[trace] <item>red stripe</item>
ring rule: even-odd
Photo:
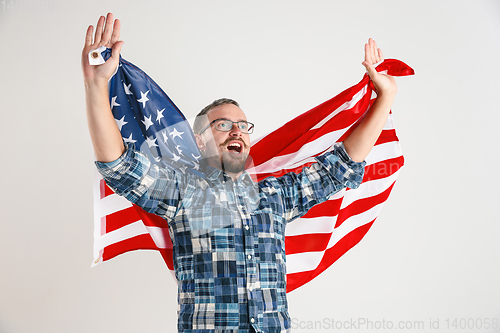
[[[103,256],[102,257],[104,261],[111,259],[119,255],[129,251],[132,251],[141,249],[158,250],[154,242],[149,234],[143,234],[109,245],[104,248]]]
[[[394,182],[388,189],[381,193],[371,197],[357,200],[339,211],[333,212],[328,211],[328,205],[323,205],[327,202],[315,206],[316,212],[320,216],[325,216],[325,214],[321,215],[321,211],[327,214],[338,213],[338,215],[335,228],[339,227],[344,221],[350,217],[364,212],[372,208],[377,205],[386,201],[391,191],[394,184]],[[326,250],[332,234],[331,232],[329,233],[314,233],[290,236],[286,236],[285,240],[286,244],[286,254],[292,254],[307,252],[322,251]]]
[[[170,270],[174,270],[173,261],[173,250],[171,249],[159,249],[160,254],[161,254],[163,259],[167,266]]]
[[[275,156],[309,130],[332,112],[339,108],[343,104],[347,101],[351,100],[354,95],[361,90],[368,80],[365,76],[362,81],[356,85],[344,91],[338,95],[295,118],[278,129],[265,137],[252,146],[253,151],[252,158],[255,165],[259,165]],[[273,143],[270,147],[269,143]],[[273,149],[268,148],[273,147]]]
[[[311,252],[315,252],[322,251],[326,249],[330,240],[332,233],[321,233],[298,235],[290,236],[286,236],[285,239],[286,254],[289,255],[298,253]]]
[[[133,206],[135,209],[138,215],[141,219],[143,222],[145,226],[150,226],[154,227],[167,228],[168,230],[168,222],[163,218],[159,216],[145,211],[137,205],[133,204]]]
[[[371,181],[380,179],[388,177],[398,171],[404,164],[404,156],[400,156],[395,158],[389,159],[372,164],[365,167],[365,172],[363,178],[363,182]]]
[[[360,241],[368,231],[375,220],[374,220],[354,230],[340,240],[331,248],[326,251],[317,269],[303,272],[287,274],[287,292],[290,292],[310,281],[320,274]],[[288,242],[286,245],[288,254]]]
[[[340,209],[342,202],[343,198],[344,197],[332,200],[328,200],[322,203],[312,207],[303,217],[304,218],[310,218],[330,216],[336,216],[338,213]]]
[[[126,226],[130,224],[135,222],[140,221],[140,217],[137,213],[133,206],[125,209],[115,212],[106,216],[106,233],[111,232]]]
[[[369,180],[383,178],[382,175],[388,173],[381,171],[382,169],[391,170],[393,171],[389,175],[395,172],[404,164],[404,160],[402,156],[397,158],[387,160],[389,165],[381,165],[373,167],[370,165],[365,168],[365,180],[367,176],[366,175],[368,171],[371,175]],[[308,162],[293,168],[284,168],[280,170],[274,172],[264,173],[255,174],[257,181],[260,181],[270,176],[279,177],[289,172],[300,173],[304,167],[307,167],[313,164],[315,162]],[[375,146],[381,144],[391,142],[397,142],[398,139],[393,128],[389,130],[383,130],[376,143]],[[346,137],[351,131],[352,127],[348,132],[339,139],[338,142],[343,141],[344,136]],[[319,155],[324,152],[319,152],[318,154],[310,156],[315,156]],[[399,167],[397,169],[395,163],[399,163]],[[375,175],[379,175],[379,177],[375,177]]]
[[[386,201],[391,192],[395,182],[393,182],[389,188],[382,192],[376,195],[370,197],[358,199],[342,209],[340,211],[338,215],[335,227],[339,227],[342,223],[350,217],[364,212]]]
[[[114,192],[107,184],[106,184],[104,179],[101,179],[100,181],[101,199],[108,196],[115,193]]]
[[[370,101],[369,96],[365,95],[352,109],[341,112],[329,120],[318,129],[312,129],[305,133],[295,140],[287,145],[288,146],[274,156],[280,156],[294,153],[301,149],[306,144],[312,142],[328,133],[335,131],[344,129],[352,125],[360,119],[360,114],[365,112]],[[276,147],[276,143],[268,142],[269,147]],[[292,128],[288,128],[285,130],[293,132]]]

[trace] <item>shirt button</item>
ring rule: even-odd
[[[249,230],[249,226],[247,224],[245,227],[246,230]]]
[[[250,321],[252,324],[255,323],[255,319],[253,318],[251,318]]]
[[[246,257],[250,260],[251,259],[251,255],[249,255]]]

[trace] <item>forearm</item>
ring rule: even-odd
[[[111,111],[109,102],[107,82],[94,83],[85,82],[87,118],[89,130],[97,161],[104,162],[110,162],[115,160],[122,155],[125,150],[120,132]]]
[[[379,95],[367,113],[355,129],[344,141],[344,146],[347,152],[354,162],[363,162],[375,144],[386,122],[392,106],[395,96],[395,92],[383,94]]]

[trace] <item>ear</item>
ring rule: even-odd
[[[194,135],[195,137],[198,148],[202,151],[206,150],[206,145],[204,141],[201,136],[202,135],[196,134]]]

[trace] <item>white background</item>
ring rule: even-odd
[[[2,141],[0,209],[0,333],[35,332],[174,332],[176,325],[176,287],[159,254],[149,251],[130,253],[91,269],[93,233],[92,185],[94,168],[92,148],[86,124],[80,57],[87,25],[96,23],[99,15],[112,11],[122,22],[123,56],[149,73],[189,118],[217,97],[230,97],[238,100],[249,119],[257,124],[257,138],[359,81],[363,74],[363,44],[373,36],[388,58],[398,58],[413,67],[417,75],[398,79],[399,90],[393,112],[406,163],[386,207],[363,241],[311,283],[289,294],[289,305],[296,332],[329,331],[330,320],[346,321],[364,319],[372,324],[341,331],[382,332],[383,321],[406,325],[400,332],[499,332],[478,327],[500,316],[500,252],[498,156],[500,1],[465,1],[388,1],[247,1],[53,1],[15,0],[0,2],[0,133]],[[460,318],[475,319],[474,326],[465,327]],[[315,321],[322,323],[314,329],[306,326]],[[457,317],[458,330],[450,326]]]

